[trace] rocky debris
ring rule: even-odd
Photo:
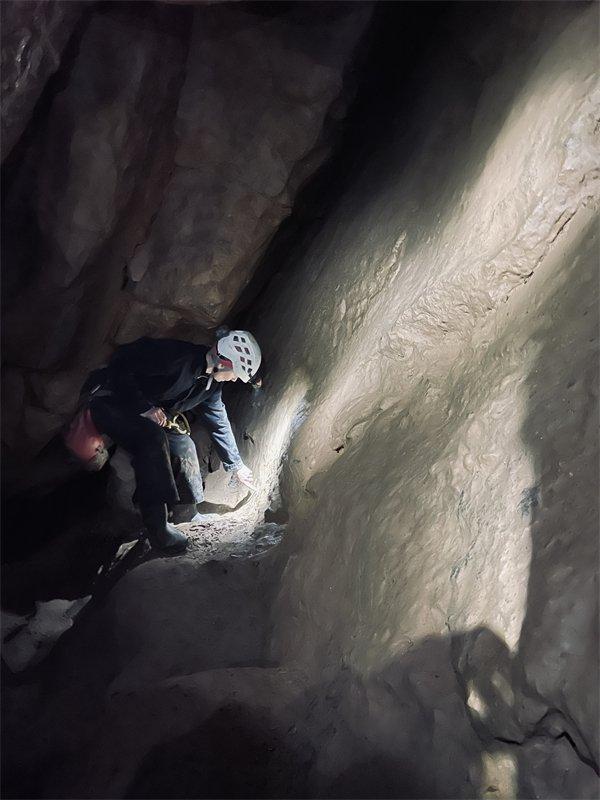
[[[16,0],[7,0],[0,5],[1,24],[2,76],[1,84],[2,100],[2,162],[8,156],[30,120],[34,107],[48,79],[59,68],[62,51],[82,13],[83,3],[46,0],[33,0],[27,3]]]
[[[181,93],[175,126],[178,138],[175,167],[160,209],[146,241],[138,247],[128,269],[139,299],[185,311],[203,325],[221,322],[251,276],[257,260],[281,222],[290,212],[299,181],[293,177],[299,170],[307,178],[306,162],[313,172],[328,153],[322,149],[316,163],[310,156],[319,147],[324,120],[331,105],[343,93],[343,71],[366,24],[370,8],[359,4],[339,4],[339,12],[328,18],[312,7],[299,5],[291,12],[275,18],[262,17],[238,6],[196,8],[186,79]]]
[[[178,525],[179,529],[188,535],[190,542],[188,556],[194,559],[224,561],[231,558],[244,560],[260,557],[280,543],[285,533],[285,525],[270,522],[252,526],[235,514],[228,514],[198,513],[191,522]]]
[[[55,643],[65,631],[72,627],[75,617],[90,600],[91,595],[75,600],[66,600],[60,599],[36,603],[36,612],[29,618],[2,612],[2,659],[13,673],[20,672],[41,662],[50,652]]]

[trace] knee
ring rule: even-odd
[[[191,437],[187,436],[181,437],[181,441],[177,442],[176,453],[180,458],[197,459],[197,452],[195,444]]]

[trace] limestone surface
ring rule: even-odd
[[[18,2],[14,0],[8,0],[0,6],[2,32],[1,36],[2,56],[2,115],[2,162],[7,157],[29,122],[35,105],[48,79],[59,68],[62,51],[82,11],[82,4],[78,2],[50,2],[46,0],[33,0],[29,2]]]
[[[333,733],[317,759],[318,793],[329,792],[329,781],[352,796],[368,796],[373,773],[357,769],[356,738],[367,737],[394,796],[469,796],[469,791],[525,797],[594,797],[598,790],[598,626],[597,607],[598,525],[598,297],[597,246],[599,93],[593,11],[581,7],[541,14],[525,6],[511,8],[503,52],[477,92],[459,56],[424,70],[422,95],[406,141],[419,143],[404,162],[402,138],[378,155],[306,247],[298,272],[279,282],[256,312],[262,321],[257,333],[277,368],[276,387],[297,380],[307,385],[307,403],[283,469],[282,488],[291,518],[281,551],[282,579],[272,614],[272,658],[305,669],[315,683],[331,675],[332,725],[351,729],[346,741]],[[262,445],[249,463],[254,467],[268,450],[259,425],[281,401],[275,388],[257,411],[241,418]],[[402,764],[417,764],[415,779],[420,791],[402,795]],[[422,705],[427,722],[404,716],[413,704]],[[468,53],[477,44],[463,31],[463,45]],[[541,36],[534,47],[529,34],[534,26]]]
[[[393,111],[373,103],[387,127],[377,146],[352,151],[360,165],[325,212],[300,232],[293,251],[245,319],[263,346],[266,390],[232,402],[243,458],[255,474],[259,490],[238,508],[187,528],[193,544],[182,557],[148,559],[127,572],[56,645],[38,685],[49,688],[44,703],[18,689],[9,692],[11,733],[7,749],[23,795],[45,797],[180,797],[597,798],[599,790],[598,715],[598,210],[600,199],[597,134],[600,115],[595,7],[576,3],[455,5],[438,17],[435,38]],[[146,282],[156,272],[176,292],[158,254],[184,253],[177,229],[169,238],[159,220],[172,211],[166,200],[137,261],[139,303],[146,314]],[[189,118],[178,117],[178,160],[171,180],[196,185],[195,146],[182,150],[188,131],[198,134],[197,104]],[[245,9],[231,9],[222,52],[246,42]],[[221,139],[208,136],[202,146],[219,158]],[[204,65],[203,54],[191,50],[189,64]],[[377,115],[362,130],[380,134]],[[192,300],[173,295],[191,316]],[[211,44],[211,27],[193,32]],[[214,497],[223,500],[221,479],[215,479]],[[263,43],[263,27],[254,23],[253,34]],[[214,100],[211,111],[228,115]],[[257,56],[249,43],[248,64]]]
[[[48,266],[57,286],[69,286],[112,232],[128,206],[137,181],[141,179],[154,120],[163,103],[169,77],[160,52],[163,37],[157,29],[139,26],[122,14],[93,16],[80,43],[80,50],[67,86],[54,100],[38,177],[38,212],[41,230],[54,246],[54,256]],[[144,102],[149,81],[154,87],[153,104]]]
[[[347,6],[345,12],[327,19],[302,6],[283,18],[258,17],[236,4],[226,7],[196,8],[185,81],[179,101],[175,126],[178,142],[173,172],[161,206],[147,239],[137,248],[128,270],[136,286],[136,297],[153,304],[186,311],[202,325],[213,325],[222,320],[251,276],[256,262],[282,220],[289,215],[297,188],[328,154],[321,147],[318,162],[310,158],[320,143],[323,122],[331,105],[343,92],[343,71],[368,18],[369,8],[361,4]]]
[[[25,444],[9,434],[5,444],[17,460],[26,462],[48,443],[71,412],[76,396],[56,410],[56,374],[84,374],[104,362],[114,346],[146,334],[207,341],[209,329],[233,307],[279,223],[289,214],[300,186],[320,166],[329,151],[328,113],[341,118],[349,96],[343,74],[369,21],[370,4],[340,4],[334,9],[293,6],[282,15],[227,5],[115,4],[88,5],[52,95],[19,162],[14,165],[6,188],[3,305],[4,359],[16,370],[26,371],[28,415],[40,421]],[[17,23],[29,14],[41,30],[39,48],[53,48],[53,34],[67,36],[67,14],[75,15],[78,3],[6,3],[15,19],[9,30],[24,33]],[[6,57],[17,61],[18,40],[6,47]],[[11,114],[13,94],[6,92],[6,114]]]

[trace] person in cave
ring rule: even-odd
[[[253,488],[253,475],[242,461],[221,395],[223,382],[239,380],[254,384],[261,361],[260,349],[254,337],[247,331],[220,329],[221,337],[210,347],[173,339],[154,339],[145,337],[117,349],[106,366],[91,373],[81,390],[94,424],[99,432],[121,446],[130,454],[136,480],[134,499],[140,510],[146,533],[152,547],[166,554],[183,552],[188,544],[187,537],[168,521],[169,508],[179,503],[197,504],[203,501],[203,485],[195,443],[187,433],[178,429],[176,417],[191,409],[207,430],[226,471],[231,473],[244,485]]]

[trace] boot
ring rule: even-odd
[[[173,513],[169,515],[169,520],[173,522],[174,524],[189,523],[197,512],[196,505],[191,503],[186,504],[178,504],[174,506]]]
[[[163,503],[158,505],[141,506],[140,510],[147,534],[148,538],[153,549],[158,550],[168,555],[183,552],[186,548],[188,544],[188,538],[167,520],[167,505]]]

